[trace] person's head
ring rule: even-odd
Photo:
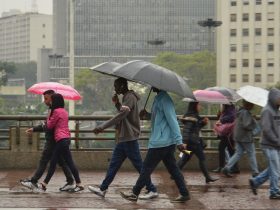
[[[57,93],[54,93],[51,97],[51,109],[53,110],[59,108],[64,108],[65,102],[64,104],[64,99],[62,95]]]
[[[160,89],[156,88],[157,87],[152,87],[152,91],[158,93],[160,92]]]
[[[124,78],[119,78],[114,81],[114,86],[116,94],[123,94],[127,92],[128,90],[128,83],[126,79]]]
[[[252,110],[254,106],[254,104],[249,102],[245,100],[243,100],[242,103],[243,103],[243,107],[248,110]]]
[[[43,93],[44,99],[44,103],[48,106],[50,107],[51,105],[51,96],[56,92],[53,90],[48,90]]]
[[[195,102],[191,102],[189,103],[187,112],[190,113],[199,113],[199,112],[201,108],[201,106],[199,102],[193,101]]]

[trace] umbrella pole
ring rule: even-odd
[[[145,103],[144,108],[145,109],[149,98],[152,90],[152,89],[151,87],[147,98]]]

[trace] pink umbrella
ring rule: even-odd
[[[82,98],[78,91],[76,90],[72,87],[68,85],[64,85],[56,82],[40,82],[42,83],[38,83],[31,86],[27,91],[35,94],[39,94],[42,95],[45,91],[49,90],[53,90],[57,93],[61,94],[64,98],[64,99],[73,100],[79,100]]]
[[[197,90],[193,92],[193,93],[197,101],[202,102],[217,104],[229,104],[230,102],[224,95],[217,91],[203,90]],[[183,100],[186,101],[190,101],[187,98]]]

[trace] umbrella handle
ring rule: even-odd
[[[144,110],[145,110],[147,103],[151,93],[152,89],[151,87],[147,98],[144,106]]]

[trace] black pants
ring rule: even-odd
[[[235,151],[234,146],[234,141],[232,137],[230,136],[231,137],[223,136],[219,136],[220,141],[219,144],[218,148],[219,152],[219,167],[222,168],[225,166],[225,151],[226,147],[229,153],[232,157]]]
[[[55,141],[53,140],[46,140],[45,143],[43,151],[40,159],[39,164],[32,178],[31,177],[31,182],[36,184],[40,178],[41,178],[45,171],[47,167],[48,163],[51,159],[55,145]],[[74,181],[72,174],[64,159],[60,156],[58,163],[61,167],[66,177],[66,179],[67,183],[72,184]]]

